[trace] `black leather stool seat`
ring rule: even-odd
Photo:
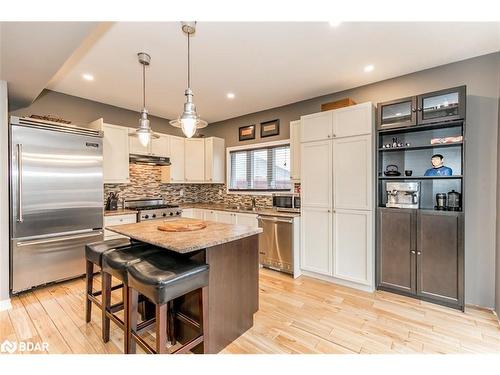
[[[126,282],[127,278],[127,268],[135,263],[142,261],[146,257],[160,251],[165,251],[148,244],[140,243],[128,247],[124,247],[103,253],[102,258],[102,270],[123,281]]]
[[[182,256],[169,253],[166,249],[146,257],[140,262],[131,265],[128,269],[128,280],[129,286],[145,296],[157,304],[162,304],[193,291],[208,285],[208,272],[209,266],[204,263],[197,262]]]
[[[85,246],[85,255],[87,260],[101,267],[102,263],[102,254],[107,251],[114,249],[131,245],[130,239],[126,238],[118,238],[120,239],[115,239],[90,243]]]

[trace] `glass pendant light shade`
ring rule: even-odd
[[[155,134],[152,130],[150,126],[150,122],[148,118],[148,112],[145,105],[146,99],[145,76],[145,67],[150,64],[151,59],[149,55],[142,52],[138,54],[139,63],[143,66],[143,108],[141,112],[141,116],[139,120],[139,125],[138,129],[134,132],[128,135],[132,137],[137,137],[140,143],[143,147],[147,147],[150,142],[152,138],[159,138],[159,135]]]
[[[193,137],[197,130],[197,129],[206,127],[208,123],[200,118],[197,113],[195,104],[193,102],[193,93],[190,87],[190,35],[194,34],[196,22],[192,23],[182,23],[182,31],[187,34],[188,50],[187,88],[185,91],[186,101],[184,104],[184,111],[178,119],[170,121],[170,125],[181,129],[186,137],[189,138]]]

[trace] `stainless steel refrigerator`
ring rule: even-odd
[[[102,133],[96,130],[81,128],[25,118],[10,117],[10,208],[11,212],[10,285],[13,294],[47,283],[72,278],[85,273],[85,244],[101,240],[103,236],[103,182],[102,159]]]

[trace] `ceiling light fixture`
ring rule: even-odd
[[[159,136],[153,132],[150,126],[150,122],[148,118],[148,112],[146,108],[146,93],[145,72],[146,66],[150,66],[151,57],[147,53],[141,52],[137,54],[139,63],[142,65],[142,72],[143,94],[143,108],[141,112],[141,116],[139,120],[139,125],[138,129],[134,132],[128,134],[133,137],[138,137],[139,141],[142,146],[147,147],[152,138],[159,138]]]
[[[82,78],[88,81],[92,81],[94,80],[94,76],[90,74],[86,73],[84,74],[82,74]]]
[[[329,21],[329,25],[332,27],[337,27],[343,22],[339,21]]]
[[[233,99],[235,98],[235,94],[231,92],[229,93],[227,93],[226,97],[229,99]]]
[[[171,126],[181,128],[184,134],[187,138],[191,138],[195,133],[197,129],[206,127],[208,123],[200,118],[196,111],[196,107],[192,100],[193,98],[193,94],[190,83],[190,36],[195,33],[196,27],[196,22],[181,22],[182,30],[187,36],[187,87],[185,91],[186,101],[184,104],[184,110],[178,119],[169,121]]]
[[[365,66],[364,68],[364,72],[370,72],[374,70],[374,66],[370,64],[370,65]]]

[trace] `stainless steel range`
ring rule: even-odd
[[[166,203],[162,197],[153,197],[151,198],[145,198],[129,200],[125,200],[124,204],[124,208],[133,209],[138,211],[137,218],[138,222],[149,220],[176,218],[180,217],[182,213],[182,209],[177,205],[171,205]]]

